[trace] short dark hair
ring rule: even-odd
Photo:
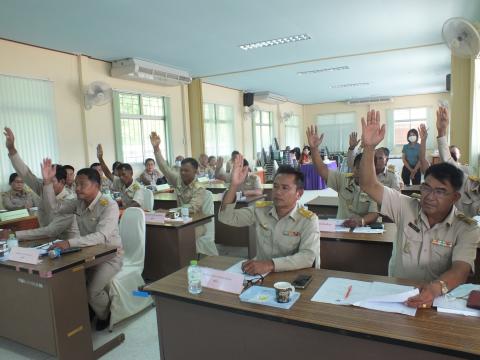
[[[277,175],[284,174],[289,174],[294,175],[295,179],[295,183],[297,187],[297,189],[304,189],[304,174],[296,169],[289,165],[281,165],[275,174],[274,179],[275,179]]]
[[[10,186],[19,175],[16,173],[12,173],[9,178],[9,184]]]
[[[210,156],[208,157],[208,161],[209,163],[212,159],[216,159],[216,156]]]
[[[112,171],[115,171],[118,166],[121,165],[121,162],[117,161],[115,161],[112,166]]]
[[[56,164],[56,171],[55,178],[59,181],[63,180],[66,181],[67,175],[66,171],[64,167],[65,166],[59,165],[61,164]]]
[[[191,164],[194,168],[195,169],[197,170],[199,166],[198,161],[195,159],[190,157],[186,157],[188,158],[184,158],[181,162],[181,165],[187,164]]]
[[[388,148],[384,147],[379,147],[381,148],[376,149],[382,151],[387,158],[389,158],[390,150]]]
[[[93,170],[94,167],[101,166],[101,164],[97,162],[93,163],[90,165],[90,169],[91,167]]]
[[[89,180],[98,184],[98,185],[102,185],[101,184],[100,174],[95,169],[89,168],[83,168],[77,172],[77,177],[81,175],[83,175],[87,177],[88,179]]]
[[[145,167],[146,166],[148,161],[152,161],[155,165],[155,160],[152,158],[147,158],[144,163]]]
[[[232,158],[235,156],[240,154],[240,152],[236,150],[234,150],[233,152],[232,150],[231,157]]]
[[[426,180],[427,176],[431,176],[437,180],[444,184],[448,183],[452,186],[455,191],[459,191],[463,184],[464,179],[464,175],[462,171],[453,165],[445,162],[430,166],[426,171],[424,176]]]
[[[117,166],[119,167],[116,167],[120,170],[124,170],[129,171],[133,173],[133,169],[130,164],[126,163],[123,163]]]
[[[360,153],[356,155],[354,159],[354,164],[353,162],[354,167],[356,167],[358,163],[358,165],[359,165],[362,158],[363,153]]]
[[[407,141],[409,136],[412,132],[417,138],[418,140],[419,135],[417,130],[413,128],[409,130],[407,134]]]
[[[243,162],[243,167],[248,166],[249,166],[249,163],[244,157]]]
[[[63,166],[65,170],[69,169],[73,171],[74,173],[75,171],[75,170],[73,166],[69,165],[65,165]]]

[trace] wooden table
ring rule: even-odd
[[[38,265],[32,265],[9,261],[0,261],[0,282],[2,286],[2,294],[0,298],[0,317],[2,325],[0,329],[0,336],[4,337],[55,356],[59,359],[76,360],[97,359],[116,346],[126,339],[122,333],[95,351],[93,348],[89,316],[85,274],[85,269],[97,265],[114,257],[117,250],[115,246],[97,245],[91,247],[83,248],[80,252],[66,255],[54,260],[46,258]]]
[[[323,218],[336,218],[338,210],[338,193],[334,190],[330,188],[328,188],[321,190],[307,190],[304,192],[304,196],[301,197],[308,201],[302,201],[308,208],[308,209],[317,214],[318,217]]]
[[[364,234],[349,232],[329,232],[321,231],[320,248],[321,264],[321,268],[325,269],[379,275],[388,275],[388,265],[392,252],[392,243],[396,240],[397,232],[397,228],[395,224],[391,223],[384,223],[385,232],[381,234]]]
[[[416,194],[420,194],[420,185],[411,185],[409,186],[405,186],[401,191],[402,194],[410,196],[415,193]]]
[[[387,277],[322,270],[309,269],[271,274],[266,277],[264,285],[270,287],[277,281],[292,281],[299,273],[313,275],[313,280],[307,289],[301,291],[301,297],[290,310],[286,310],[240,302],[237,295],[204,288],[200,295],[188,294],[186,269],[181,270],[161,280],[149,285],[146,289],[153,294],[156,304],[160,354],[163,360],[196,358],[213,360],[268,359],[283,360],[302,359],[335,359],[402,360],[408,359],[439,360],[464,358],[479,359],[480,353],[479,320],[475,318],[438,313],[432,309],[419,310],[415,317],[346,306],[340,306],[311,302],[311,298],[327,277],[337,276],[366,281],[378,281],[416,286],[414,282]],[[201,260],[200,265],[225,269],[240,259],[221,257],[212,257]]]
[[[189,264],[190,260],[197,259],[198,255],[196,249],[195,228],[210,221],[215,215],[206,215],[197,213],[193,215],[193,221],[186,223],[167,223],[161,224],[153,222],[146,222],[146,231],[145,258],[143,276],[146,280],[151,281],[156,280],[168,275]]]
[[[12,229],[10,230],[17,232],[15,231],[34,229],[39,227],[39,223],[37,217],[35,216],[26,216],[28,217],[24,217],[17,219],[0,222],[0,228],[7,229]]]

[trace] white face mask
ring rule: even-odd
[[[178,160],[176,161],[175,162],[176,166],[180,167],[181,166],[181,162],[182,161]]]
[[[412,135],[408,137],[408,141],[413,143],[414,142],[417,140],[417,137],[413,135]]]

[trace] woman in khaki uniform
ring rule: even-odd
[[[11,173],[9,180],[10,190],[2,194],[2,199],[4,208],[10,211],[22,209],[27,209],[33,207],[38,207],[40,202],[40,198],[29,189],[25,189],[25,185],[23,179],[16,173]]]

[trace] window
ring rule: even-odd
[[[233,139],[234,128],[233,107],[214,104],[208,104],[203,104],[204,120],[205,150],[207,155],[224,156],[229,156],[234,149],[234,137]]]
[[[0,125],[2,129],[6,126],[10,127],[15,135],[15,143],[21,157],[34,173],[41,177],[40,163],[44,157],[50,157],[54,162],[58,162],[58,150],[54,100],[53,85],[51,81],[29,79],[11,76],[0,75]],[[8,184],[9,175],[14,171],[5,149],[0,154],[0,168],[2,185]]]
[[[324,134],[324,138],[321,147],[327,147],[329,152],[344,152],[348,150],[349,144],[349,135],[356,130],[355,120],[356,114],[355,112],[349,112],[345,113],[338,113],[317,115],[316,122],[319,132]]]
[[[139,94],[125,93],[115,93],[116,120],[116,134],[117,148],[119,153],[118,158],[127,163],[143,163],[146,158],[154,157],[153,150],[151,145],[149,136],[152,131],[156,131],[159,135],[161,139],[161,143],[160,148],[165,158],[169,158],[167,148],[168,150],[167,126],[165,106],[165,98]]]
[[[254,135],[255,143],[254,145],[255,149],[255,153],[261,152],[263,147],[267,152],[269,147],[272,143],[273,137],[272,112],[266,111],[255,111],[254,114]]]
[[[417,108],[397,109],[393,110],[394,128],[394,145],[403,145],[407,143],[407,134],[410,129],[418,129],[421,123],[427,125],[428,119],[428,113],[426,107]]]
[[[294,115],[285,121],[285,146],[290,146],[291,150],[295,147],[301,147],[300,124],[300,119],[298,115]]]

